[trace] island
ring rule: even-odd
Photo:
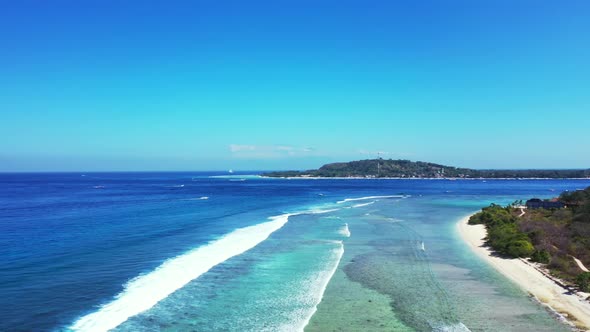
[[[459,234],[471,247],[473,251],[526,291],[580,329],[586,330],[590,328],[590,271],[586,268],[590,266],[590,186],[586,189],[562,193],[559,197],[547,200],[532,198],[525,202],[518,201],[506,206],[493,204],[472,215],[461,220],[458,225]]]
[[[590,178],[590,169],[533,169],[511,170],[481,170],[448,166],[428,162],[404,160],[382,159],[380,158],[347,162],[329,163],[316,170],[298,171],[281,171],[262,173],[263,177],[288,178],[497,178],[545,178],[552,179],[575,178]]]

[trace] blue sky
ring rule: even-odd
[[[590,168],[590,44],[590,4],[586,1],[545,2],[533,1],[169,1],[25,1],[4,1],[0,6],[0,171],[284,169],[315,168],[326,162],[375,157],[378,151],[385,158],[421,160],[475,168]]]

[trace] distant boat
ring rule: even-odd
[[[424,251],[425,251],[425,245],[423,241],[421,244],[421,250]]]
[[[231,173],[235,173],[234,172],[231,168],[228,172],[231,174]]]

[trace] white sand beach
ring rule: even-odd
[[[553,309],[577,327],[584,330],[590,331],[590,302],[583,300],[590,294],[584,293],[572,293],[558,284],[559,280],[553,280],[544,274],[532,264],[522,259],[511,259],[501,258],[493,255],[491,251],[484,244],[484,239],[487,233],[484,225],[468,225],[469,215],[459,221],[457,228],[460,235],[476,254],[486,261],[501,273],[510,279],[530,294],[537,298],[537,300]]]

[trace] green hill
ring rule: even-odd
[[[590,177],[590,170],[477,170],[473,169],[452,167],[428,162],[401,160],[370,159],[365,160],[327,164],[316,170],[271,172],[263,174],[263,176],[274,177],[354,177],[377,178],[389,177],[394,178],[586,178]]]

